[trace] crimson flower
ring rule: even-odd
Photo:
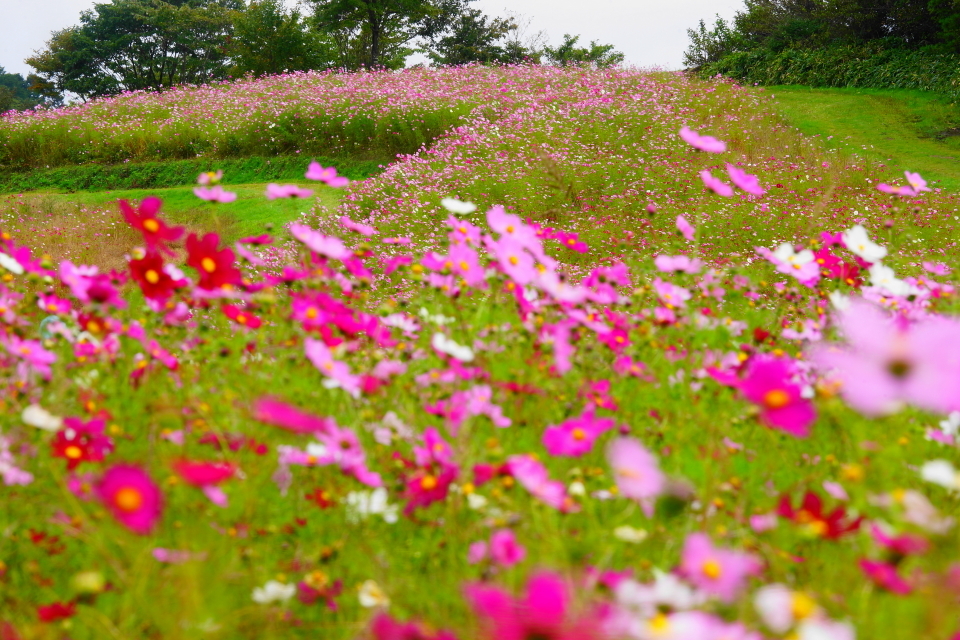
[[[37,611],[38,617],[41,622],[47,623],[69,618],[76,614],[76,603],[72,601],[68,602],[55,602],[48,605],[38,606]]]
[[[135,210],[126,200],[119,200],[118,204],[125,219],[131,226],[141,232],[148,249],[158,249],[172,255],[172,252],[165,243],[177,241],[184,232],[184,227],[170,227],[157,216],[161,207],[162,201],[158,197],[150,196],[141,201],[139,208]]]
[[[156,253],[149,253],[140,260],[131,260],[128,264],[132,278],[137,282],[146,298],[163,302],[168,298],[182,281],[176,281],[165,271],[162,257]]]
[[[851,521],[846,520],[846,511],[842,506],[838,506],[828,514],[824,513],[822,499],[815,493],[807,490],[799,507],[794,510],[789,497],[783,496],[780,501],[777,510],[778,515],[804,527],[805,531],[815,537],[820,537],[830,540],[836,539],[848,533],[858,530],[862,521],[862,517]]]
[[[186,248],[188,253],[187,264],[195,269],[199,274],[198,288],[210,290],[219,289],[227,286],[240,284],[242,276],[241,272],[234,266],[235,256],[232,250],[228,248],[219,249],[219,236],[214,233],[208,233],[201,239],[195,234],[190,234],[186,242]]]
[[[53,456],[67,459],[67,469],[72,471],[82,462],[98,462],[103,460],[105,455],[113,452],[113,443],[104,433],[104,421],[100,419],[91,420],[85,423],[80,418],[65,418],[63,428],[57,432],[52,442]]]
[[[243,326],[253,329],[259,328],[262,324],[262,320],[258,317],[231,304],[225,304],[222,308],[225,315],[233,321]]]

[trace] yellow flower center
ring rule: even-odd
[[[156,233],[159,229],[159,223],[154,219],[146,219],[142,225],[144,229],[151,233]]]
[[[305,314],[308,319],[316,319],[319,313],[317,309],[313,307],[311,307],[307,309],[306,314]]]
[[[208,273],[213,273],[216,269],[216,263],[212,258],[208,257],[204,257],[201,261],[201,265],[202,269]]]
[[[572,432],[572,436],[575,440],[580,441],[586,439],[586,434],[583,430],[579,428],[575,428]]]
[[[64,454],[68,459],[75,460],[82,458],[83,453],[81,448],[75,445],[70,445],[64,449]]]
[[[433,489],[438,485],[437,480],[433,475],[428,475],[423,477],[420,482],[421,489],[429,491]]]
[[[669,618],[662,612],[658,612],[656,615],[649,619],[647,623],[651,632],[657,635],[664,634],[668,631],[669,625]]]
[[[515,256],[510,256],[507,260],[511,263],[509,264],[516,266],[519,262],[518,258]]]
[[[129,487],[124,487],[115,494],[113,501],[116,507],[122,511],[127,512],[132,512],[137,510],[143,505],[143,496],[140,491],[135,488]]]
[[[150,269],[145,272],[144,277],[147,282],[151,284],[157,284],[160,279],[160,275],[156,270]]]
[[[801,592],[793,592],[791,602],[791,611],[795,619],[801,620],[809,617],[816,611],[816,604],[812,598]]]
[[[786,391],[779,389],[774,389],[764,394],[763,399],[763,404],[770,409],[779,409],[788,405],[790,401],[790,398]]]
[[[703,564],[701,569],[704,576],[711,579],[718,579],[722,573],[720,564],[714,560],[709,560]]]

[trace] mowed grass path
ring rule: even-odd
[[[960,189],[960,108],[937,95],[918,91],[895,90],[819,88],[797,86],[767,87],[787,121],[807,135],[819,136],[828,148],[839,148],[885,164],[893,180],[898,173],[902,185],[903,170],[918,171],[929,181],[938,181],[937,186],[951,190]]]

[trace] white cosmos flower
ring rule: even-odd
[[[24,268],[17,260],[4,253],[0,252],[0,266],[1,266],[8,271],[17,275],[20,275],[24,273]]]
[[[31,404],[22,411],[21,418],[25,424],[47,431],[56,432],[62,425],[62,419],[58,416],[53,415],[42,407],[36,404]]]
[[[950,413],[947,419],[939,422],[939,426],[943,433],[950,436],[957,436],[960,429],[960,411],[955,411]]]
[[[805,249],[797,253],[794,249],[793,245],[789,243],[783,243],[773,252],[773,256],[782,263],[788,264],[798,269],[814,260],[815,256],[811,250]]]
[[[866,261],[872,263],[880,262],[887,254],[887,249],[871,241],[865,228],[861,225],[857,225],[842,234],[842,238],[845,245],[849,250]]]
[[[252,597],[254,601],[260,604],[269,604],[273,602],[284,602],[292,598],[296,592],[296,586],[292,584],[288,585],[272,580],[266,583],[263,587],[254,588]]]
[[[895,296],[907,296],[916,291],[911,286],[902,280],[898,279],[892,269],[881,264],[877,263],[870,267],[869,272],[872,285],[883,289]]]
[[[432,339],[431,344],[436,350],[451,356],[456,359],[462,362],[469,362],[473,360],[474,354],[472,350],[468,347],[460,345],[442,333],[435,333]]]
[[[933,460],[925,463],[921,468],[921,476],[924,480],[941,486],[947,489],[955,491],[960,490],[960,476],[951,463],[945,460]]]
[[[475,204],[458,200],[453,198],[445,198],[441,200],[441,206],[452,213],[460,215],[466,215],[476,211],[477,208]]]
[[[392,524],[398,521],[398,506],[388,504],[387,497],[387,490],[381,487],[369,492],[362,491],[349,493],[346,497],[347,512],[348,520],[356,522],[372,515],[380,515],[388,523]]]
[[[390,603],[390,599],[378,584],[372,580],[367,580],[360,586],[358,595],[361,606],[368,608],[387,608]]]
[[[420,316],[429,322],[442,326],[454,321],[454,318],[444,316],[441,314],[432,315],[426,308],[421,308],[419,312]]]
[[[829,299],[833,307],[839,311],[843,311],[849,308],[850,304],[850,297],[838,291],[834,291],[829,294]]]
[[[648,536],[647,530],[632,527],[628,525],[622,525],[615,528],[613,532],[614,537],[622,541],[635,544],[643,542]]]

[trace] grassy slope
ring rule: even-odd
[[[960,127],[960,110],[936,95],[918,91],[862,89],[835,89],[792,86],[768,87],[787,119],[804,133],[823,138],[828,146],[856,152],[869,158],[882,162],[899,173],[905,170],[918,171],[929,180],[938,180],[941,187],[952,190],[960,189],[960,136],[945,134]]]

